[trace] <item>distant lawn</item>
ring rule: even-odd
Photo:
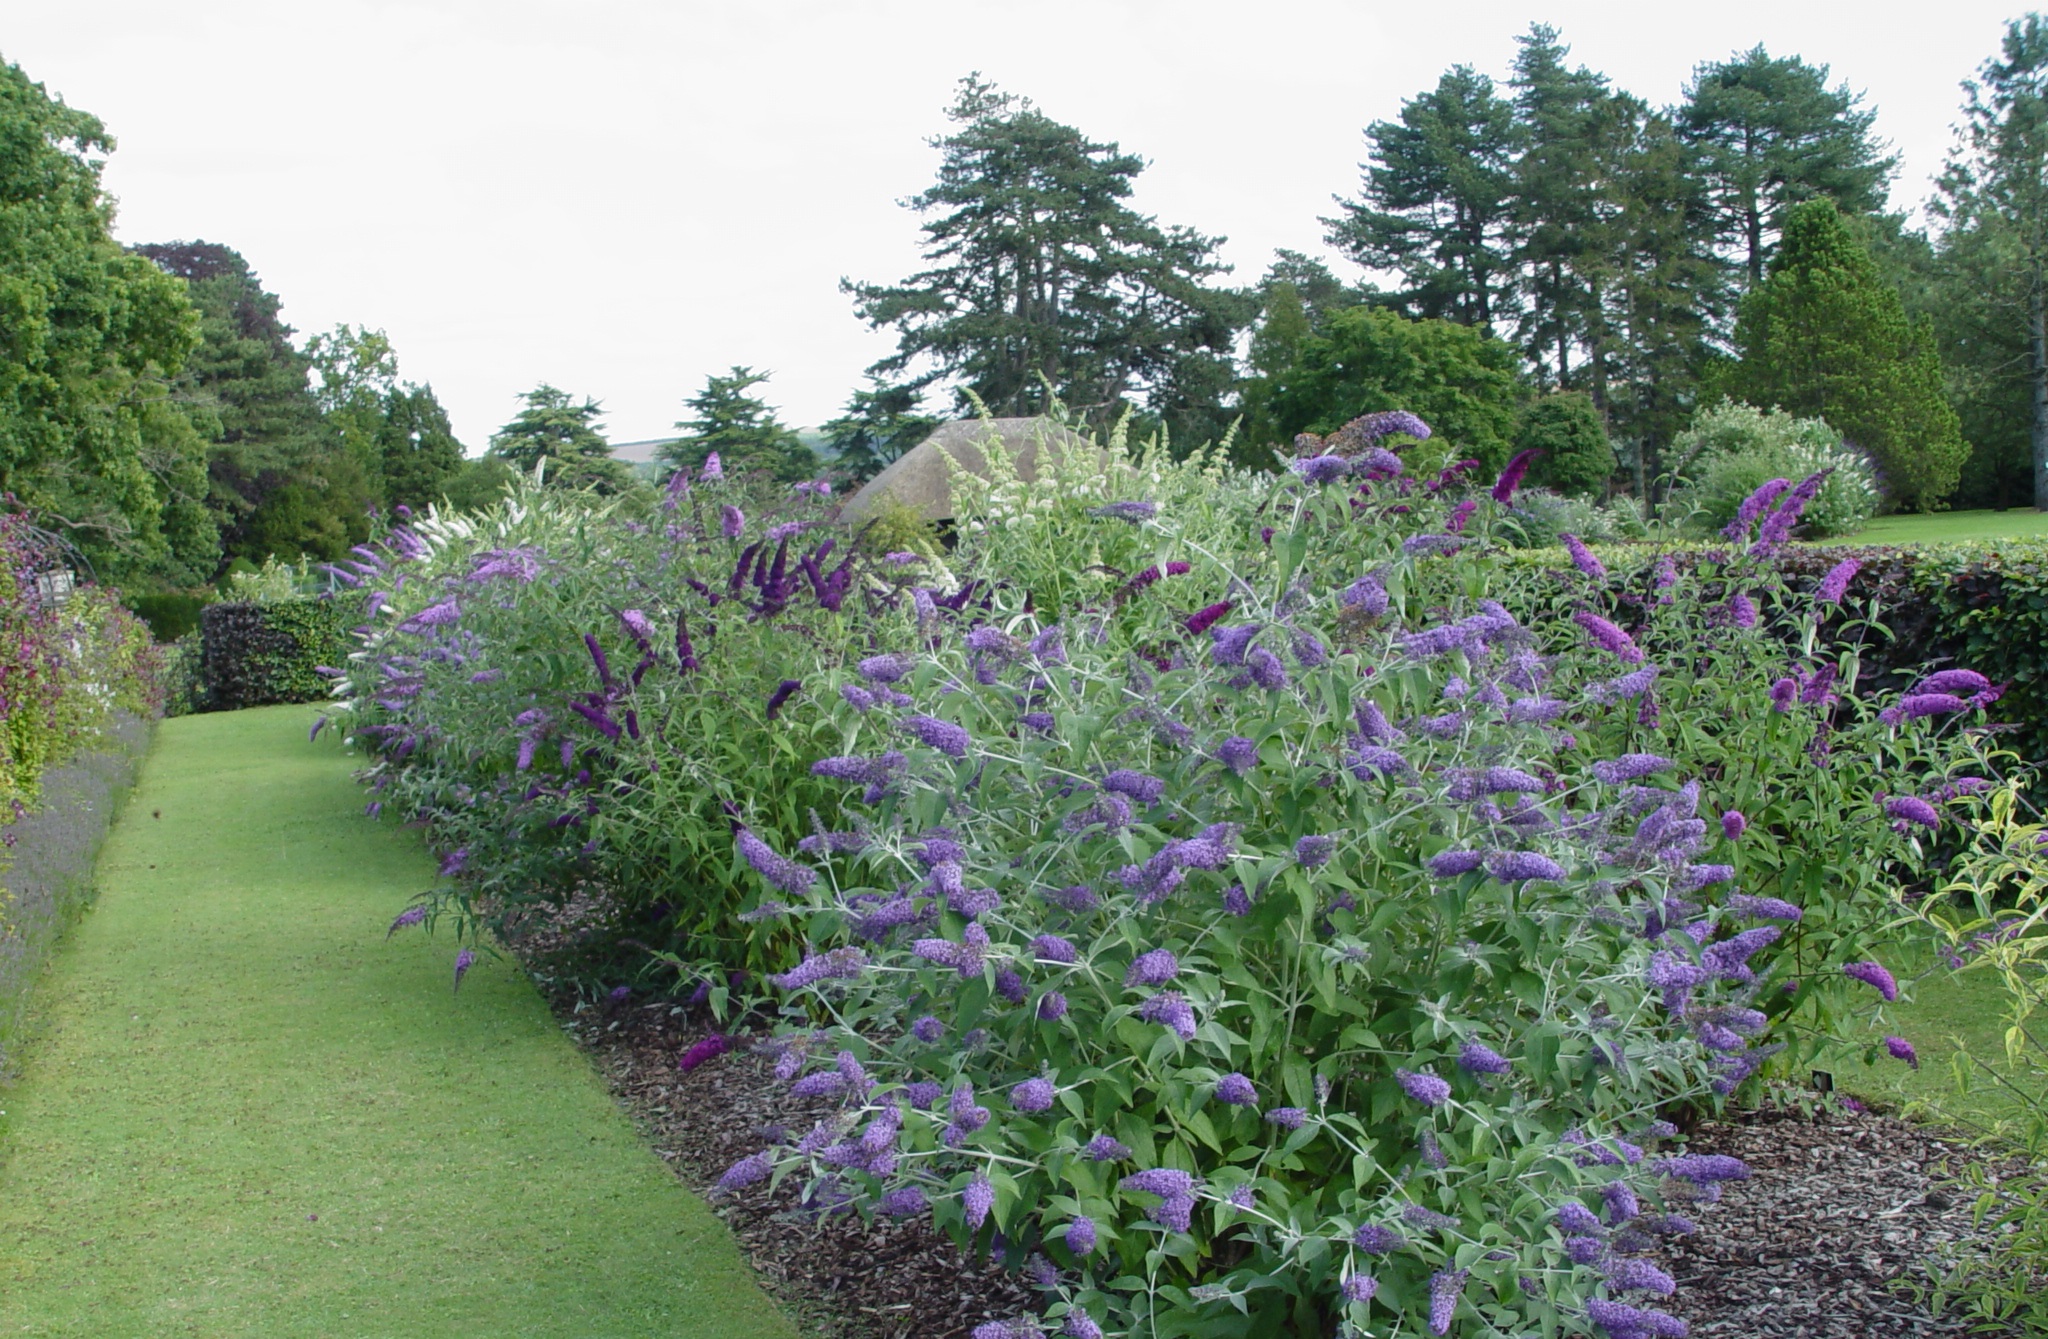
[[[1831,1066],[1839,1089],[1858,1096],[1908,1108],[1922,1105],[1971,1125],[1989,1126],[2001,1119],[2018,1119],[2026,1109],[2023,1101],[1984,1077],[1976,1066],[1965,1064],[1971,1075],[1970,1091],[1960,1092],[1956,1078],[1958,1052],[2003,1067],[2005,999],[2001,979],[1987,970],[1954,973],[1938,968],[1910,986],[1910,1001],[1886,1007],[1883,1024],[1874,1021],[1823,1065]],[[1861,1061],[1861,1045],[1891,1035],[1903,1036],[1914,1045],[1922,1065],[1917,1072],[1881,1053],[1868,1068]]]
[[[1988,510],[1957,511],[1929,514],[1897,514],[1878,518],[1854,535],[1823,541],[1828,544],[1881,545],[1944,544],[2012,538],[2048,539],[2048,514],[2027,509],[2013,509],[2001,512]]]

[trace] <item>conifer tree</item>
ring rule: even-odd
[[[1929,324],[1909,322],[1900,299],[1830,200],[1820,199],[1796,206],[1786,215],[1781,242],[1769,265],[1765,282],[1742,298],[1734,336],[1740,359],[1726,377],[1725,389],[1750,404],[1823,419],[1875,459],[1891,505],[1926,510],[1940,504],[1954,491],[1967,450],[1954,409],[1949,404]]]
[[[714,451],[726,470],[743,473],[759,471],[785,483],[808,479],[816,472],[817,459],[790,428],[781,423],[771,405],[747,392],[768,380],[771,374],[735,365],[727,375],[709,375],[704,389],[684,403],[695,415],[674,425],[686,435],[660,449],[660,459],[671,468],[699,469]]]

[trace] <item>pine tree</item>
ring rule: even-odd
[[[1979,444],[1981,486],[1993,496],[2029,495],[2035,508],[2048,511],[2048,22],[2032,14],[2008,24],[1999,56],[1984,63],[1978,79],[1967,85],[1963,124],[1933,208],[1943,226],[1939,254],[1950,295],[1944,320],[1972,427],[1994,435]]]
[[[907,203],[921,217],[927,268],[896,285],[841,283],[870,327],[896,330],[898,351],[868,370],[892,381],[909,374],[915,387],[950,381],[959,413],[971,410],[969,390],[998,415],[1042,413],[1051,393],[1075,409],[1111,414],[1130,396],[1169,416],[1184,408],[1194,390],[1230,382],[1233,344],[1255,310],[1245,295],[1206,286],[1226,268],[1214,256],[1220,241],[1181,227],[1163,227],[1126,204],[1144,161],[1053,120],[1031,104],[969,75],[948,115],[955,130],[934,142],[942,157],[937,183]]]
[[[1598,337],[1600,302],[1590,275],[1600,259],[1596,234],[1602,221],[1601,140],[1614,138],[1616,110],[1604,76],[1565,64],[1569,51],[1554,28],[1539,24],[1519,38],[1512,83],[1520,152],[1515,165],[1513,222],[1522,306],[1517,334],[1538,381],[1562,388],[1572,385],[1573,350]]]
[[[1328,243],[1368,270],[1398,271],[1406,282],[1398,301],[1413,315],[1445,318],[1491,332],[1495,321],[1506,318],[1512,275],[1508,227],[1514,181],[1515,109],[1495,93],[1492,80],[1461,64],[1444,73],[1434,90],[1407,100],[1397,122],[1379,121],[1366,130],[1371,162],[1361,165],[1364,192],[1358,201],[1340,200],[1343,216],[1326,220]]]
[[[1742,298],[1734,336],[1740,359],[1727,375],[1725,389],[1750,404],[1823,419],[1875,459],[1892,505],[1927,510],[1953,493],[1967,452],[1955,412],[1946,399],[1941,366],[1928,324],[1909,322],[1897,291],[1888,285],[1831,200],[1819,199],[1795,207],[1786,215],[1781,240],[1763,284]]]
[[[567,392],[544,383],[520,396],[526,407],[491,438],[488,455],[527,475],[544,462],[543,482],[550,487],[589,488],[607,496],[624,492],[633,485],[625,464],[612,458],[609,444],[596,426],[603,412],[597,401],[586,398],[579,406]]]
[[[915,387],[891,384],[871,376],[868,387],[851,393],[844,415],[823,425],[821,431],[840,468],[857,481],[869,479],[931,435],[939,420],[922,412],[922,395]]]
[[[1875,116],[1845,84],[1828,88],[1829,67],[1809,65],[1797,57],[1772,58],[1761,45],[1730,59],[1697,67],[1678,120],[1685,138],[1702,152],[1702,171],[1713,195],[1716,233],[1750,288],[1762,281],[1775,235],[1793,204],[1825,195],[1850,214],[1882,211],[1897,162],[1871,134]]]
[[[718,453],[725,470],[743,473],[759,471],[785,483],[808,479],[816,472],[817,459],[792,430],[778,421],[774,409],[747,391],[769,379],[770,374],[735,365],[727,376],[711,375],[702,391],[684,402],[696,417],[675,423],[685,436],[660,448],[660,459],[671,468],[699,469],[711,453]]]

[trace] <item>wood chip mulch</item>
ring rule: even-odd
[[[1828,1109],[1811,1116],[1776,1108],[1754,1113],[1734,1123],[1702,1125],[1691,1136],[1692,1151],[1732,1154],[1751,1166],[1751,1180],[1726,1183],[1721,1201],[1689,1211],[1700,1231],[1672,1242],[1663,1259],[1680,1287],[1665,1308],[1689,1321],[1694,1339],[1939,1339],[1976,1333],[1957,1316],[1935,1317],[1896,1284],[1920,1282],[1956,1254],[1983,1246],[1985,1233],[1974,1225],[1972,1197],[1943,1187],[1973,1156],[1967,1144],[1889,1116]],[[2024,1175],[2024,1167],[2000,1166],[2001,1175]]]

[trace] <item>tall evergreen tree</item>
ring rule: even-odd
[[[292,328],[283,321],[279,296],[266,290],[243,256],[227,245],[196,241],[142,245],[137,252],[184,281],[201,317],[201,342],[187,363],[178,390],[214,415],[218,427],[208,454],[212,501],[226,556],[257,564],[270,555],[337,558],[368,536],[368,510],[377,500],[374,481],[361,461],[349,453],[323,415],[311,385],[312,360],[292,342]]]
[[[1602,157],[1606,142],[1615,139],[1617,110],[1604,76],[1566,63],[1569,51],[1554,28],[1539,24],[1519,38],[1512,82],[1520,152],[1515,164],[1512,219],[1516,237],[1515,257],[1523,299],[1517,334],[1538,380],[1562,388],[1572,385],[1573,350],[1597,335],[1600,302],[1590,274],[1600,261],[1596,235],[1603,216]]]
[[[1219,240],[1182,227],[1163,227],[1126,203],[1144,161],[1053,120],[1030,103],[970,75],[948,114],[955,129],[934,142],[942,157],[937,182],[907,203],[921,218],[927,268],[894,286],[841,282],[870,327],[895,329],[899,348],[869,371],[920,387],[949,380],[964,412],[970,390],[998,414],[1030,414],[1047,407],[1047,386],[1070,406],[1109,413],[1131,396],[1170,416],[1198,389],[1228,383],[1233,342],[1256,310],[1243,295],[1206,286],[1226,268],[1215,258]]]
[[[344,450],[371,479],[375,495],[385,504],[419,507],[437,500],[464,464],[464,451],[431,387],[399,380],[396,357],[386,333],[344,325],[309,341],[307,351],[318,377],[316,400]]]
[[[913,386],[892,384],[872,376],[867,387],[853,392],[842,416],[824,424],[821,430],[838,466],[855,480],[868,480],[927,438],[940,421],[922,412],[922,394]]]
[[[1826,195],[1849,213],[1876,213],[1885,207],[1887,187],[1898,162],[1872,134],[1875,115],[1846,84],[1828,87],[1829,67],[1809,65],[1798,57],[1772,58],[1761,44],[1748,52],[1697,67],[1678,118],[1683,135],[1699,149],[1714,203],[1714,229],[1751,288],[1762,281],[1775,234],[1782,228],[1787,210],[1805,199]]]
[[[2048,511],[2048,22],[2031,13],[2009,24],[1998,55],[1984,64],[1977,79],[1967,85],[1961,134],[1941,181],[1934,209],[1942,225],[1940,256],[1952,295],[1946,321],[1973,427],[1994,435],[1979,444],[1981,488],[1998,500],[2016,492]]]
[[[816,458],[791,429],[781,423],[772,407],[748,391],[769,379],[770,374],[735,365],[727,376],[710,375],[704,389],[685,402],[695,417],[675,423],[685,436],[660,448],[660,459],[671,468],[698,469],[713,452],[719,453],[724,469],[741,472],[760,471],[786,483],[811,478],[817,468]]]
[[[1786,215],[1781,242],[1769,265],[1766,281],[1741,299],[1734,335],[1740,359],[1727,376],[1724,388],[1747,403],[1823,419],[1875,459],[1891,502],[1897,506],[1929,510],[1953,493],[1967,452],[1955,412],[1948,402],[1930,325],[1908,320],[1896,289],[1890,288],[1831,200],[1816,199],[1795,207]]]
[[[1405,102],[1398,122],[1380,121],[1366,129],[1371,161],[1361,165],[1364,186],[1360,200],[1339,200],[1343,215],[1326,221],[1328,243],[1368,270],[1397,271],[1405,282],[1399,302],[1412,315],[1445,318],[1491,331],[1496,320],[1506,317],[1513,276],[1508,232],[1514,183],[1515,109],[1496,94],[1492,80],[1461,64],[1444,73],[1435,88]]]
[[[610,445],[596,426],[603,413],[598,402],[588,398],[578,405],[570,394],[544,383],[520,396],[525,408],[491,438],[488,455],[525,474],[544,463],[543,480],[547,486],[592,489],[606,496],[625,492],[633,485],[625,464],[612,458]]]

